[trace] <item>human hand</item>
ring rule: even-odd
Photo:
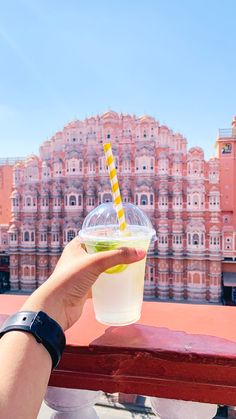
[[[78,238],[75,238],[66,246],[52,274],[46,282],[31,295],[22,308],[22,310],[29,310],[36,311],[40,310],[44,311],[58,322],[62,327],[65,330],[72,326],[80,316],[89,290],[100,274],[106,270],[116,265],[133,263],[143,259],[146,255],[146,251],[142,249],[126,248],[122,248],[108,251],[89,254],[82,248]]]

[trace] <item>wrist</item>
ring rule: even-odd
[[[62,300],[59,294],[56,290],[49,290],[44,284],[34,292],[26,301],[21,308],[21,311],[42,311],[44,312],[58,323],[65,332],[67,325],[67,321],[65,317]]]
[[[17,331],[33,335],[38,344],[42,344],[51,356],[53,369],[57,366],[60,360],[65,347],[65,336],[61,326],[43,311],[28,311],[23,310],[15,313],[8,317],[0,329],[0,338],[6,334]]]

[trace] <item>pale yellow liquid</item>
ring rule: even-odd
[[[136,263],[127,266],[127,267],[123,272],[110,274],[102,273],[92,288],[93,301],[95,313],[97,320],[105,324],[118,325],[127,325],[135,322],[140,319],[143,297],[145,266],[145,259]]]
[[[96,319],[101,323],[120,326],[130,324],[136,322],[140,318],[143,299],[144,279],[146,258],[138,262],[126,266],[126,267],[123,271],[115,273],[109,273],[103,272],[98,278],[92,288],[92,296]],[[130,247],[142,248],[147,250],[149,245],[149,240],[141,241],[141,240],[130,243],[126,243],[123,245]],[[93,253],[93,247],[90,245],[86,245],[88,253]]]

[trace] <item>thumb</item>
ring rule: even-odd
[[[136,262],[142,260],[146,255],[146,250],[138,248],[133,248],[124,247],[114,250],[100,252],[90,255],[94,262],[94,266],[96,266],[98,275],[108,269],[116,265],[123,264],[128,264]]]

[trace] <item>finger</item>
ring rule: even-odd
[[[81,243],[78,237],[76,237],[73,239],[66,245],[65,250],[69,250],[73,252],[76,251],[74,252],[84,253],[82,254],[86,253],[85,246],[85,245]]]
[[[94,265],[99,273],[101,273],[110,268],[116,265],[123,264],[128,264],[136,262],[143,259],[146,255],[146,250],[142,249],[124,247],[114,250],[101,252],[90,255],[93,261]]]

